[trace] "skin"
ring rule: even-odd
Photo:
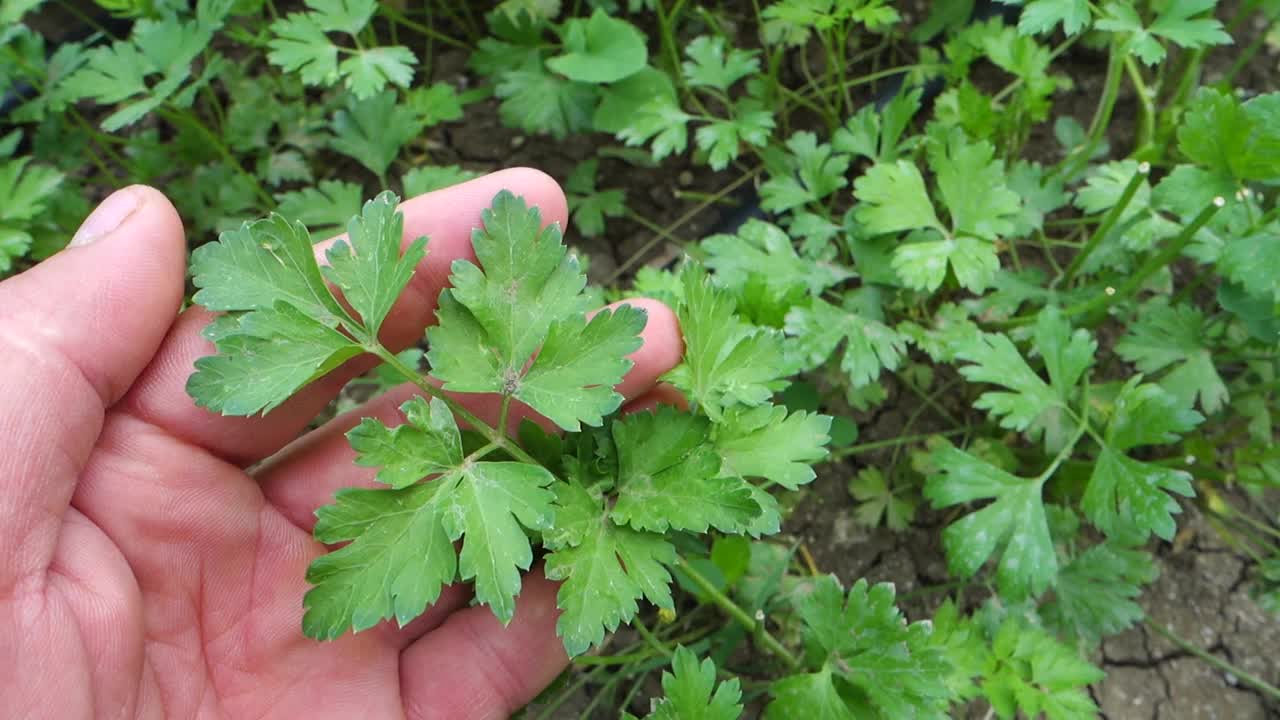
[[[404,629],[389,623],[324,644],[300,633],[305,566],[327,549],[310,538],[315,510],[341,486],[372,485],[373,469],[355,467],[343,433],[365,415],[400,423],[398,407],[413,391],[402,387],[296,440],[307,424],[369,360],[356,360],[262,418],[227,418],[196,408],[183,390],[195,359],[214,350],[198,333],[211,317],[198,307],[178,313],[183,294],[185,243],[181,222],[169,201],[154,188],[125,188],[138,205],[119,227],[89,245],[68,248],[40,265],[0,284],[0,548],[0,705],[8,718],[430,718],[458,720],[505,717],[537,695],[568,663],[554,630],[556,586],[535,567],[525,580],[513,621],[504,628],[485,607],[470,607],[466,587],[448,587],[438,603]],[[541,208],[545,222],[566,223],[566,199],[554,181],[538,171],[516,168],[405,202],[405,241],[427,234],[430,252],[386,323],[383,340],[396,351],[421,338],[454,259],[471,257],[470,231],[495,192],[506,187]],[[635,301],[649,313],[643,347],[632,356],[635,366],[618,388],[635,410],[673,399],[657,378],[678,362],[682,346],[673,313],[658,302]],[[491,398],[471,398],[471,409],[493,423],[498,405]]]

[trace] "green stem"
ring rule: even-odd
[[[1075,256],[1062,277],[1062,283],[1069,283],[1087,260],[1111,231],[1121,217],[1139,188],[1146,179],[1150,170],[1150,165],[1144,162],[1139,165],[1137,170],[1123,190],[1119,199],[1106,215],[1101,223],[1095,230],[1079,253]]]
[[[467,44],[438,31],[433,28],[411,19],[388,3],[380,3],[379,7],[382,14],[389,18],[393,23],[398,24],[432,39],[453,47],[466,50],[470,49]]]
[[[1111,292],[1104,293],[1088,301],[1069,308],[1065,312],[1068,316],[1087,315],[1103,310],[1135,293],[1150,276],[1176,259],[1198,231],[1206,225],[1225,204],[1225,200],[1219,196],[1204,209],[1170,242],[1159,252],[1154,255],[1120,287]]]
[[[1148,618],[1143,618],[1144,625],[1163,637],[1176,646],[1198,658],[1218,670],[1232,675],[1239,681],[1268,696],[1274,701],[1280,700],[1280,689],[1242,668],[1222,659],[1184,639],[1162,624]]]
[[[1086,141],[1064,160],[1059,173],[1068,178],[1072,177],[1089,162],[1100,143],[1110,122],[1118,96],[1124,72],[1123,53],[1114,41],[1109,50],[1107,73],[1103,93],[1095,112]]]
[[[727,614],[760,640],[763,646],[785,663],[790,670],[798,670],[801,666],[800,661],[759,623],[717,588],[709,580],[690,565],[682,556],[677,562],[676,567],[694,582],[700,590]]]
[[[954,430],[932,433],[925,433],[857,444],[832,451],[829,455],[829,459],[840,459],[872,451],[925,441],[933,437],[951,437],[969,432],[969,428],[959,428]]]
[[[522,449],[505,434],[482,420],[455,400],[449,397],[444,391],[428,382],[421,374],[405,365],[396,355],[379,343],[371,346],[365,346],[367,350],[407,378],[428,396],[442,400],[456,416],[486,437],[491,443],[507,452],[520,461],[528,464],[541,465],[536,460]]]
[[[1124,63],[1125,69],[1135,89],[1141,111],[1141,122],[1139,126],[1135,146],[1140,149],[1152,143],[1155,135],[1155,120],[1156,112],[1153,93],[1141,76],[1141,73],[1132,55],[1125,57]]]

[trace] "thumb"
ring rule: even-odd
[[[0,598],[16,582],[49,565],[61,523],[48,520],[62,517],[103,422],[106,408],[119,399],[156,352],[178,310],[183,294],[185,244],[181,222],[174,208],[159,191],[135,185],[113,193],[86,220],[67,248],[30,270],[0,283],[0,547],[8,549],[0,558]]]

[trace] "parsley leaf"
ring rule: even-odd
[[[520,570],[530,569],[534,555],[524,529],[547,530],[552,526],[554,496],[547,488],[555,478],[541,466],[509,462],[463,462],[457,427],[443,401],[435,399],[429,411],[429,424],[413,424],[415,431],[431,438],[426,444],[398,443],[402,462],[393,477],[402,480],[407,466],[448,470],[438,478],[399,489],[345,489],[338,492],[335,504],[320,508],[314,533],[318,541],[329,543],[352,542],[312,562],[307,578],[314,586],[304,598],[303,632],[317,639],[333,639],[349,627],[358,632],[390,617],[403,626],[438,598],[444,584],[475,579],[476,597],[505,623],[511,620],[521,583]],[[360,464],[376,464],[387,456],[378,443],[374,457],[360,459]],[[405,406],[421,419],[422,407]],[[460,555],[452,543],[462,540]],[[367,435],[367,425],[356,429]],[[388,437],[395,431],[381,430]]]
[[[890,163],[919,144],[921,137],[902,138],[912,120],[920,109],[923,89],[901,91],[881,108],[870,105],[865,106],[849,119],[844,126],[836,131],[832,138],[832,145],[837,151],[865,157],[879,163]]]
[[[981,687],[996,713],[1005,718],[1014,718],[1021,712],[1025,717],[1045,717],[1063,720],[1087,720],[1097,717],[1098,710],[1085,687],[1104,678],[1104,673],[1079,657],[1074,649],[1064,645],[1043,630],[1012,616],[1001,624],[992,643],[992,667]]]
[[[508,125],[532,132],[548,133],[560,140],[569,133],[588,129],[592,126],[593,114],[598,92],[595,86],[567,79],[547,71],[540,57],[535,55],[519,68],[502,73],[495,89],[495,94],[503,100],[500,110],[502,118]]]
[[[675,98],[666,94],[661,94],[640,107],[631,120],[616,135],[630,147],[641,146],[651,141],[651,150],[654,161],[659,161],[673,154],[681,154],[688,146],[688,131],[687,126],[692,117],[681,109]]]
[[[1206,88],[1199,91],[1189,105],[1178,127],[1178,146],[1182,153],[1215,176],[1228,179],[1228,185],[1237,185],[1244,180],[1270,180],[1280,175],[1280,128],[1275,127],[1280,115],[1280,97],[1267,95],[1242,103],[1232,94]]]
[[[929,642],[930,625],[920,622],[908,624],[896,606],[893,585],[884,582],[870,587],[865,579],[857,581],[846,597],[834,576],[818,577],[811,593],[799,600],[796,607],[805,625],[805,639],[812,656],[824,659],[819,673],[796,675],[776,683],[771,690],[774,700],[766,711],[766,718],[812,717],[819,707],[830,713],[817,717],[848,718],[865,716],[854,711],[868,703],[877,710],[876,716],[891,718],[932,717],[946,711],[950,691],[937,679],[948,674],[950,666],[940,650]]]
[[[663,672],[662,681],[665,698],[655,702],[647,720],[737,720],[741,715],[743,709],[739,679],[735,678],[716,684],[716,667],[710,658],[704,659],[700,664],[693,652],[682,646],[677,648],[672,658],[671,672]]]
[[[714,444],[723,461],[721,472],[736,476],[765,478],[791,490],[810,482],[816,477],[811,465],[826,458],[832,417],[824,415],[799,411],[788,414],[786,407],[765,405],[753,408],[735,408],[714,426]]]
[[[671,577],[666,567],[677,560],[673,546],[660,535],[617,525],[609,518],[601,497],[575,483],[559,483],[554,486],[556,501],[555,528],[544,535],[546,544],[555,551],[546,557],[545,571],[548,578],[564,581],[557,596],[562,613],[556,625],[569,655],[577,655],[603,640],[605,631],[614,631],[620,623],[632,621],[638,611],[637,602],[642,596],[660,608],[673,609],[670,587]]]
[[[1169,0],[1149,27],[1145,26],[1133,5],[1127,2],[1109,2],[1104,8],[1105,16],[1094,23],[1098,29],[1119,33],[1129,33],[1127,48],[1148,65],[1154,65],[1165,59],[1166,51],[1159,41],[1160,37],[1182,47],[1192,49],[1232,43],[1231,38],[1217,19],[1210,17],[1195,18],[1214,8],[1217,0]]]
[[[934,291],[943,283],[949,265],[963,287],[978,293],[993,283],[999,262],[993,241],[1014,231],[1021,209],[1021,197],[1006,186],[1003,162],[994,159],[994,147],[985,141],[973,143],[957,130],[931,148],[928,160],[937,178],[938,190],[952,219],[950,230],[940,222],[918,167],[904,159],[892,164],[877,164],[855,182],[855,195],[859,202],[854,215],[873,235],[915,230],[909,241],[894,251],[893,268],[909,288]]]
[[[944,508],[981,499],[992,499],[992,503],[949,525],[943,533],[943,541],[951,573],[965,579],[972,577],[998,549],[1003,549],[996,576],[1001,596],[1015,601],[1038,596],[1052,583],[1057,573],[1057,561],[1041,494],[1046,477],[1030,478],[1018,477],[957,448],[946,446],[935,454],[933,464],[940,472],[928,478],[924,492],[935,508]]]
[[[1018,28],[1020,32],[1026,35],[1048,33],[1060,24],[1067,35],[1076,35],[1089,26],[1092,19],[1088,0],[1032,0],[1026,3],[1019,17]],[[1000,0],[1006,4],[1021,4],[1023,0]]]
[[[710,526],[731,534],[746,532],[761,512],[750,485],[741,478],[720,476],[721,460],[710,441],[711,425],[705,418],[662,407],[654,413],[636,413],[612,424],[612,431],[618,454],[618,499],[609,516],[616,522],[642,530],[662,532],[671,529],[705,532]]]
[[[1083,329],[1073,331],[1061,314],[1051,308],[1041,314],[1036,327],[1033,345],[1043,358],[1050,379],[1047,384],[1027,363],[1007,336],[1000,334],[978,335],[957,353],[957,358],[973,363],[959,370],[969,381],[990,383],[1006,387],[1010,392],[985,392],[974,405],[998,418],[1002,427],[1027,433],[1033,440],[1042,435],[1047,449],[1052,452],[1061,449],[1074,428],[1068,412],[1075,395],[1076,386],[1092,363],[1097,344]]]
[[[598,190],[596,178],[599,162],[598,158],[591,158],[579,164],[570,175],[564,186],[574,226],[585,236],[594,237],[605,231],[605,217],[618,217],[626,214],[626,191],[621,189]]]
[[[400,407],[408,422],[390,429],[378,420],[366,417],[346,435],[357,455],[356,462],[360,466],[381,468],[376,477],[378,481],[396,489],[407,487],[430,475],[446,472],[459,464],[462,457],[462,444],[461,437],[451,413],[442,401],[434,400],[429,403],[421,397],[415,397]]]
[[[1157,385],[1141,383],[1141,377],[1135,377],[1126,384],[1114,401],[1114,412],[1106,429],[1103,446],[1082,499],[1082,508],[1091,521],[1111,538],[1140,542],[1153,533],[1166,540],[1171,540],[1176,528],[1173,516],[1181,511],[1177,502],[1169,493],[1190,497],[1194,494],[1189,474],[1179,470],[1132,459],[1125,454],[1130,449],[1148,445],[1170,443],[1202,421],[1203,417]]]
[[[1052,600],[1038,610],[1048,626],[1068,637],[1075,637],[1094,646],[1104,637],[1126,630],[1144,617],[1144,610],[1134,601],[1141,593],[1141,586],[1155,580],[1158,570],[1150,554],[1141,550],[1127,548],[1110,543],[1103,543],[1092,547],[1074,558],[1061,569]]]
[[[292,13],[275,21],[271,26],[273,37],[269,42],[268,60],[290,72],[298,71],[303,82],[308,85],[325,87],[333,85],[341,79],[356,98],[362,100],[371,98],[391,85],[408,89],[413,77],[416,57],[407,47],[395,46],[366,48],[360,45],[357,39],[377,10],[376,0],[304,0],[309,12]],[[327,33],[343,32],[356,41],[356,49],[340,48],[332,43]],[[339,65],[338,58],[340,53],[348,55]]]
[[[677,313],[685,342],[685,355],[682,363],[664,377],[684,393],[698,408],[714,419],[720,418],[724,407],[734,404],[761,405],[787,384],[781,379],[786,373],[781,340],[778,334],[770,330],[748,326],[735,316],[735,302],[725,293],[715,288],[705,274],[691,266],[682,273],[683,297],[678,305]]]
[[[1169,368],[1168,372],[1160,382],[1161,386],[1190,408],[1198,400],[1205,413],[1211,414],[1220,410],[1229,399],[1228,388],[1216,369],[1211,349],[1207,318],[1197,308],[1187,305],[1172,306],[1154,302],[1145,305],[1126,335],[1115,347],[1117,353],[1144,373],[1153,373]]]
[[[363,100],[350,99],[345,108],[336,111],[330,126],[335,136],[330,143],[333,149],[352,158],[382,178],[405,144],[417,137],[422,128],[421,122],[411,108],[398,102],[396,92],[388,90]]]
[[[292,218],[304,224],[312,232],[319,235],[329,235],[339,231],[352,215],[359,213],[361,205],[362,189],[359,185],[344,181],[322,180],[318,185],[284,193],[277,196],[278,206],[277,210],[282,216]]]
[[[48,204],[54,200],[56,192],[63,182],[65,176],[53,168],[42,165],[30,165],[30,157],[21,157],[0,162],[0,195],[7,200],[0,208],[0,274],[7,273],[13,268],[14,260],[26,255],[32,246],[31,223],[45,212]]]
[[[692,41],[685,50],[688,59],[682,65],[682,72],[689,87],[707,87],[726,92],[736,82],[759,71],[758,52],[731,48],[726,49],[726,39],[719,36],[700,36]]]
[[[750,99],[741,101],[735,105],[732,118],[716,119],[695,131],[695,141],[698,148],[708,153],[708,165],[714,170],[722,170],[740,155],[742,145],[761,147],[766,146],[776,122],[771,112],[757,107]]]
[[[760,186],[761,205],[764,209],[775,212],[783,212],[810,203],[816,203],[848,184],[844,176],[850,161],[847,155],[833,154],[831,146],[825,143],[819,144],[815,135],[810,132],[796,132],[785,144],[790,153],[785,156],[784,162],[770,171],[771,178]]]
[[[494,198],[493,205],[482,214],[483,228],[473,232],[473,245],[479,265],[456,260],[451,277],[452,288],[442,293],[437,314],[440,322],[429,330],[431,372],[451,391],[481,393],[494,392],[513,396],[567,430],[578,431],[581,421],[594,426],[621,404],[622,397],[612,390],[632,364],[624,357],[640,347],[639,334],[645,323],[645,313],[629,305],[596,314],[589,322],[585,318],[585,278],[575,257],[567,253],[557,226],[542,227],[540,212],[505,190]]]
[[[209,325],[204,335],[215,343],[219,354],[199,359],[186,389],[199,405],[230,415],[249,415],[270,410],[286,400],[297,390],[366,350],[366,344],[376,342],[376,332],[392,302],[406,284],[425,251],[425,238],[413,242],[400,259],[401,225],[394,195],[386,192],[364,206],[361,216],[350,223],[350,240],[331,250],[330,259],[340,266],[328,271],[363,319],[355,320],[330,293],[314,257],[311,239],[305,227],[276,215],[222,234],[219,241],[196,248],[191,261],[196,303],[211,310],[229,313]]]
[[[786,317],[786,331],[791,340],[791,351],[795,353],[802,367],[813,368],[824,363],[841,343],[845,343],[845,351],[840,365],[853,387],[862,387],[877,381],[882,369],[895,370],[906,353],[906,338],[881,322],[848,309],[842,310],[818,297],[813,297],[808,306],[795,306]]]

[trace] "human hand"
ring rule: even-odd
[[[356,467],[343,433],[365,415],[393,422],[412,388],[394,390],[292,442],[352,376],[371,367],[362,359],[317,382],[263,418],[218,417],[194,406],[183,389],[196,359],[213,351],[199,333],[211,317],[198,307],[177,314],[183,296],[185,245],[181,221],[163,194],[137,185],[114,194],[87,220],[70,248],[0,285],[0,563],[0,715],[17,718],[493,718],[505,717],[534,697],[568,662],[555,632],[555,586],[535,569],[524,583],[513,621],[505,629],[486,607],[469,607],[466,587],[452,587],[422,616],[402,629],[389,624],[323,644],[301,635],[305,568],[326,549],[310,537],[314,511],[343,486],[373,485],[373,469]],[[385,324],[382,337],[393,351],[421,338],[454,259],[471,256],[470,231],[497,190],[508,188],[541,209],[546,222],[566,222],[565,198],[553,180],[534,170],[509,170],[404,203],[406,239],[429,235],[429,254]],[[653,405],[666,393],[656,379],[679,361],[681,343],[674,315],[658,302],[635,301],[649,312],[643,347],[631,356],[636,365],[618,387],[632,408]],[[479,397],[469,409],[495,423],[499,404]]]

